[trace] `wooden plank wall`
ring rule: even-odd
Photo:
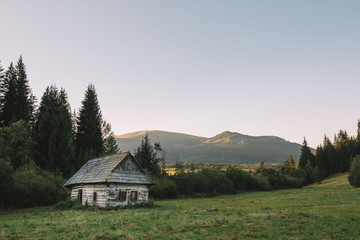
[[[96,200],[95,205],[99,207],[113,206],[126,205],[130,203],[130,197],[131,191],[137,191],[137,203],[144,202],[148,201],[148,190],[147,186],[141,185],[136,185],[114,184],[110,184],[108,187],[107,184],[85,184],[81,185],[77,185],[72,188],[71,197],[72,200],[78,200],[78,194],[79,190],[82,190],[82,202],[83,206],[86,202],[90,205],[94,204],[93,200],[93,196],[94,190],[97,194]],[[127,191],[127,198],[125,202],[119,202],[119,196],[120,191]]]

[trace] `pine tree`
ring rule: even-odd
[[[159,165],[161,158],[158,158],[157,155],[158,151],[157,152],[151,144],[151,143],[147,133],[146,133],[140,145],[135,151],[134,156],[140,165],[143,169],[147,169],[149,172],[155,176],[159,176],[161,171]],[[161,147],[159,143],[154,144],[156,145],[157,150],[161,150]]]
[[[73,172],[74,155],[73,124],[70,106],[67,99],[67,95],[64,89],[59,90],[54,86],[49,86],[46,90],[42,97],[41,102],[36,117],[34,129],[34,137],[36,144],[36,161],[39,166],[43,168],[60,174],[65,177],[69,177]]]
[[[323,146],[319,145],[316,150],[315,161],[315,166],[318,167],[321,174],[321,178],[325,178],[328,174],[329,170],[328,169],[329,166],[326,157],[325,152]]]
[[[340,130],[340,131],[334,138],[334,145],[339,163],[339,167],[338,172],[342,172],[349,171],[351,160],[355,155],[355,139],[351,138],[349,138],[347,132],[342,130]]]
[[[357,127],[357,135],[355,140],[356,144],[355,155],[359,155],[360,153],[360,120],[358,120]]]
[[[17,95],[18,113],[18,120],[22,119],[26,121],[27,122],[31,122],[33,119],[34,111],[35,97],[32,95],[30,87],[29,88],[29,83],[26,72],[26,68],[23,62],[22,56],[21,55],[15,67],[17,75],[16,88]]]
[[[77,122],[77,128],[75,140],[76,151],[77,161],[77,168],[81,167],[84,163],[90,159],[94,158],[99,157],[104,153],[104,143],[102,135],[102,125],[103,123],[102,116],[98,101],[97,96],[94,85],[90,84],[85,92],[85,96],[82,102],[82,105],[79,111],[76,122]]]
[[[339,171],[340,166],[339,165],[340,162],[337,159],[337,154],[334,146],[331,142],[329,138],[326,135],[324,138],[323,146],[324,154],[324,158],[327,164],[327,168],[326,166],[327,171],[327,175],[330,175],[335,173]]]
[[[113,131],[111,129],[111,124],[105,121],[103,121],[102,131],[104,144],[104,155],[110,155],[115,154],[120,152],[120,150],[116,142]]]
[[[0,107],[1,105],[0,113],[1,121],[0,121],[2,126],[8,126],[12,123],[16,122],[17,120],[16,108],[17,104],[16,83],[16,71],[13,65],[13,63],[11,63],[8,69],[5,74],[5,75],[1,84],[1,102]]]
[[[298,161],[298,167],[302,169],[304,169],[308,161],[310,161],[313,167],[315,161],[314,156],[311,152],[310,147],[309,149],[308,144],[305,138],[304,137],[303,145],[301,149],[301,153],[300,157]]]
[[[8,126],[11,124],[20,120],[24,120],[27,122],[32,122],[33,118],[34,108],[35,102],[35,98],[32,94],[29,85],[26,72],[26,68],[24,64],[21,55],[15,67],[11,63],[9,68],[5,74],[1,83],[1,87],[0,112],[1,122],[3,126]]]
[[[5,75],[5,74],[4,70],[1,64],[1,60],[0,63],[0,100],[2,99],[3,95],[3,91],[2,86],[3,88],[3,82]]]

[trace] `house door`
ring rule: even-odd
[[[81,204],[82,202],[82,190],[80,190],[82,189],[78,190],[78,199]]]

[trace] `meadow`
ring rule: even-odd
[[[156,201],[154,208],[125,209],[115,210],[57,210],[53,207],[44,207],[16,210],[10,210],[0,213],[0,239],[360,239],[360,189],[354,189],[348,183],[346,178],[347,174],[339,174],[318,184],[314,184],[300,189],[280,190],[268,192],[252,192],[207,198],[192,198]]]

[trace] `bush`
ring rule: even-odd
[[[226,175],[223,171],[216,169],[211,169],[205,168],[198,172],[198,174],[202,174],[206,179],[208,179],[209,183],[207,192],[211,194],[226,194],[233,193],[234,189],[234,185],[233,183]]]
[[[151,186],[149,190],[149,193],[150,197],[159,199],[172,198],[176,198],[179,194],[178,186],[176,185],[174,181],[173,181],[168,178],[164,178],[162,179],[155,179],[154,181],[156,185]]]
[[[250,182],[249,189],[254,190],[264,191],[268,191],[272,190],[272,187],[270,183],[268,178],[262,175],[252,175],[251,178]]]
[[[178,187],[181,194],[187,196],[193,196],[198,193],[208,193],[211,185],[210,184],[210,180],[206,178],[207,177],[200,173],[194,173],[188,172],[190,173],[185,173],[177,175],[170,177],[174,180]]]
[[[10,163],[2,159],[0,159],[0,208],[3,208],[7,206],[12,202],[11,195],[14,188],[13,169]]]
[[[251,179],[251,175],[248,173],[240,169],[235,168],[231,166],[227,168],[227,169],[225,172],[226,176],[233,182],[235,192],[236,191],[244,191],[247,189],[249,189]]]
[[[350,184],[355,188],[360,187],[360,155],[358,155],[352,159],[351,167],[350,168],[350,172],[348,178]]]
[[[32,163],[21,167],[15,172],[14,177],[15,186],[14,190],[13,195],[14,206],[19,207],[28,207],[45,205],[49,205],[65,199],[68,195],[67,191],[62,185],[66,182],[62,177],[54,175],[52,172],[42,170],[37,166]]]

